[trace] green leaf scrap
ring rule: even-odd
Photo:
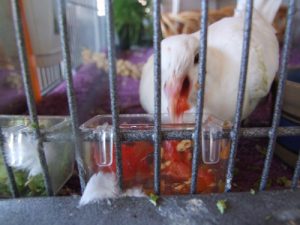
[[[32,129],[37,129],[38,127],[39,126],[35,123],[31,123],[30,126]],[[45,125],[44,124],[40,124],[39,127],[41,129],[45,129]]]
[[[31,128],[36,129],[37,129],[38,125],[35,123],[31,123],[31,126],[30,124]]]
[[[157,206],[157,202],[159,198],[160,197],[152,193],[149,195],[149,201],[155,206]]]
[[[285,187],[289,187],[291,184],[291,179],[290,181],[287,177],[283,176],[278,178],[277,177],[276,183],[280,185]]]
[[[271,215],[267,215],[265,218],[265,220],[270,220],[272,216]]]
[[[217,207],[221,214],[224,214],[226,209],[227,209],[227,200],[225,199],[223,200],[218,200],[216,204]]]

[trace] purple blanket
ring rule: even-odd
[[[23,113],[26,109],[26,101],[24,92],[22,88],[19,91],[17,88],[11,87],[7,80],[8,77],[12,71],[2,68],[0,68],[0,114],[19,114]]]
[[[98,114],[104,114],[111,113],[110,105],[109,84],[109,80],[108,75],[105,71],[97,69],[96,64],[91,64],[87,65],[81,66],[74,77],[74,87],[76,100],[78,107],[78,111],[80,123],[82,123],[94,116]],[[143,113],[144,111],[140,106],[138,94],[139,80],[129,77],[117,76],[117,88],[119,103],[119,110],[121,114],[132,113]],[[44,98],[37,108],[40,115],[66,115],[69,113],[68,108],[66,90],[66,82],[63,82]],[[144,63],[151,53],[151,50],[140,50],[133,53],[126,52],[119,56],[121,58],[125,58],[135,63]]]

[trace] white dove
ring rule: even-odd
[[[226,18],[212,24],[208,28],[207,57],[207,65],[204,101],[204,111],[205,115],[212,115],[220,119],[232,121],[235,115],[240,70],[243,39],[243,32],[246,0],[238,1],[234,16]],[[191,112],[195,112],[196,101],[198,84],[197,85],[199,53],[199,32],[189,35],[185,34],[173,36],[165,39],[161,42],[162,59],[161,60],[161,75],[162,89],[161,91],[162,113],[168,113],[174,122],[180,122],[184,113]],[[260,100],[268,94],[278,68],[279,60],[279,46],[275,30],[271,24],[281,4],[282,0],[254,0],[253,18],[251,39],[250,46],[250,54],[242,118],[245,119],[255,108]],[[139,92],[141,105],[148,113],[154,113],[153,55],[144,66],[141,79]]]
[[[226,18],[209,26],[208,33],[207,64],[207,68],[205,92],[205,104],[204,111],[217,117],[224,120],[232,120],[234,116],[236,103],[241,60],[243,37],[243,30],[245,10],[245,0],[238,2],[234,17]],[[161,44],[162,54],[161,68],[162,72],[161,76],[162,80],[162,112],[165,113],[169,112],[174,121],[180,121],[185,112],[194,112],[196,103],[197,84],[199,53],[199,39],[198,41],[199,32],[194,34],[174,36],[163,40]],[[275,35],[275,31],[271,24],[282,0],[255,0],[249,65],[244,107],[243,112],[243,118],[247,117],[254,109],[260,99],[268,93],[278,67],[279,49],[278,42]],[[117,187],[116,179],[113,173],[104,173],[100,172],[91,177],[84,192],[80,202],[80,206],[107,198],[112,198],[124,196]],[[154,113],[153,62],[153,57],[152,55],[144,66],[140,84],[140,101],[145,110],[149,113]],[[143,191],[137,188],[124,195],[136,196],[144,196]]]

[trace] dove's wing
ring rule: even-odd
[[[235,112],[241,61],[243,38],[244,13],[237,16],[223,19],[211,25],[208,31],[208,46],[207,79],[205,92],[205,110],[209,113],[213,114],[221,119],[232,120]],[[262,97],[266,96],[269,91],[277,70],[278,70],[279,48],[274,29],[270,23],[266,21],[263,17],[254,11],[252,27],[252,31],[250,47],[250,56],[248,66],[248,71],[243,112],[243,118],[247,117],[254,109]]]

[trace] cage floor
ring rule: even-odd
[[[189,225],[198,224],[200,220],[202,224],[229,224],[233,225],[254,224],[271,224],[275,225],[294,224],[300,224],[300,190],[296,191],[263,192],[255,194],[245,193],[234,193],[198,196],[172,197],[168,197],[160,199],[156,207],[147,198],[124,198],[104,201],[78,208],[79,197],[30,198],[26,199],[4,200],[0,201],[0,224],[13,225],[29,225],[33,224],[46,225],[50,224],[55,225],[62,224],[66,225],[85,224],[147,224],[151,225],[160,224],[176,224],[180,225],[189,224]],[[220,214],[216,206],[217,201],[227,199],[227,208],[224,214]]]

